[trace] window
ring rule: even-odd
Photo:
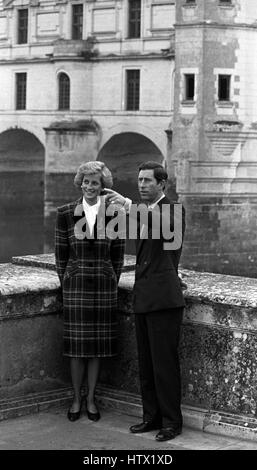
[[[59,78],[59,110],[66,110],[70,109],[70,80],[68,76],[64,73],[60,73]]]
[[[187,5],[188,4],[193,3],[195,3],[196,0],[186,0]]]
[[[28,42],[28,9],[22,9],[18,10],[18,44],[24,44]]]
[[[25,73],[17,73],[16,76],[16,109],[18,110],[22,110],[26,109],[26,104],[27,74]]]
[[[193,74],[185,74],[184,77],[184,100],[189,101],[194,101],[195,95],[195,75]]]
[[[140,70],[127,70],[126,73],[126,86],[127,94],[126,109],[129,110],[139,110],[140,88]]]
[[[72,6],[72,39],[77,40],[82,39],[83,31],[83,4],[77,4]]]
[[[218,80],[218,100],[221,101],[230,101],[230,88],[231,76],[229,75],[219,75]]]
[[[219,0],[219,3],[222,4],[231,4],[232,2],[232,0]]]
[[[129,18],[128,33],[128,37],[131,38],[138,38],[140,37],[141,17],[141,0],[129,0]]]

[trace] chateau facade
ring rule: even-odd
[[[0,212],[1,260],[6,261],[12,255],[53,250],[53,231],[56,206],[79,196],[73,185],[74,172],[81,162],[94,159],[104,160],[113,172],[116,188],[131,196],[136,196],[137,165],[142,161],[151,159],[162,162],[169,170],[169,192],[173,197],[175,192],[187,208],[187,231],[182,265],[198,269],[256,276],[256,270],[257,171],[257,89],[255,52],[257,48],[257,5],[255,0],[85,0],[41,0],[0,0]]]

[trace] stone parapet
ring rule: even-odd
[[[12,263],[17,265],[26,266],[46,268],[51,270],[55,270],[55,258],[53,252],[48,254],[18,256],[12,257]],[[135,269],[135,256],[131,255],[126,255],[124,264],[123,268],[123,272],[129,271]]]
[[[256,440],[257,432],[256,408],[257,398],[257,369],[256,365],[257,349],[257,284],[254,279],[181,270],[180,274],[188,287],[185,293],[186,303],[180,348],[182,380],[183,411],[186,424],[209,431],[238,434]],[[70,395],[69,364],[62,355],[62,317],[59,281],[54,269],[54,255],[41,255],[14,259],[12,264],[0,264],[0,415],[3,419],[14,415],[23,399],[27,402],[26,412],[37,411],[42,406],[50,406],[60,400],[65,404]],[[103,392],[102,400],[114,407],[121,406],[133,410],[132,395],[139,397],[140,391],[138,375],[134,322],[132,311],[132,291],[134,280],[134,257],[128,257],[119,285],[119,307],[120,315],[119,356],[105,360],[101,373],[101,385],[117,391],[117,397]],[[101,401],[101,387],[97,395]],[[37,402],[37,406],[33,406],[33,396]],[[137,411],[141,401],[137,398]]]

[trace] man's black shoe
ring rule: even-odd
[[[161,426],[152,421],[146,421],[139,424],[131,426],[130,428],[130,432],[135,433],[141,433],[148,432],[153,430],[160,429]]]
[[[182,432],[182,428],[180,427],[171,427],[167,428],[162,428],[158,433],[155,438],[157,441],[161,442],[173,439]]]

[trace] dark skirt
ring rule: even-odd
[[[84,319],[82,315],[72,315],[72,319],[68,311],[64,311],[64,356],[85,358],[100,357],[110,357],[117,354],[117,318],[116,311],[108,312],[102,312],[102,314],[98,311],[96,316],[93,311],[90,316],[88,310],[87,311]]]
[[[77,274],[72,276],[64,281],[63,292],[64,330],[64,355],[71,357],[109,357],[117,354],[117,283],[112,280],[110,276],[106,276],[101,273],[94,280]]]

